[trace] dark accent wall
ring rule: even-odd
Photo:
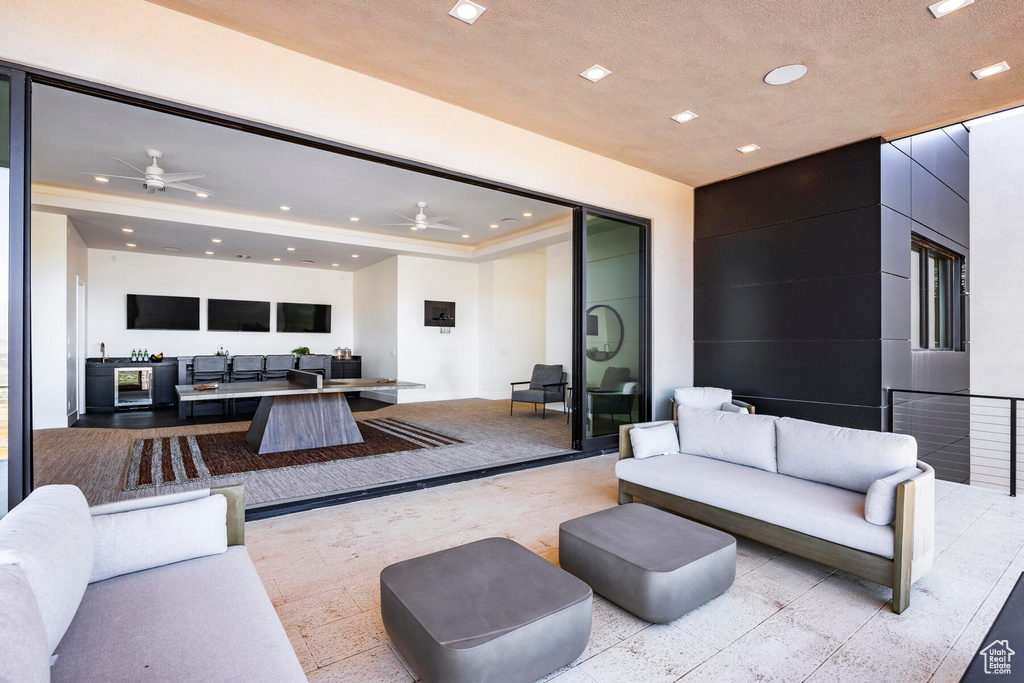
[[[886,387],[955,391],[968,388],[967,353],[940,351],[910,352],[910,281],[911,233],[915,233],[966,257],[969,233],[967,202],[967,130],[960,126],[889,143],[871,139],[696,189],[695,210],[695,385],[730,387],[738,397],[755,404],[761,412],[860,428],[885,429],[888,422]]]

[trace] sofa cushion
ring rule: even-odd
[[[0,565],[20,565],[35,595],[47,634],[48,649],[51,654],[72,621],[86,588],[93,565],[93,541],[92,520],[86,499],[77,487],[65,484],[39,487],[0,521]]]
[[[213,495],[193,501],[98,516],[93,517],[95,557],[90,583],[129,573],[209,555],[220,554],[227,550],[226,516],[227,502],[223,495]]]
[[[889,525],[894,523],[896,510],[897,485],[918,475],[922,471],[915,467],[907,468],[887,477],[877,480],[869,486],[865,499],[865,517],[867,521],[879,525]]]
[[[772,472],[777,471],[775,417],[731,413],[681,406],[677,410],[680,452],[731,462]]]
[[[37,601],[21,567],[14,565],[0,566],[0,639],[0,648],[3,654],[0,658],[0,681],[7,683],[44,683],[50,680],[49,660],[50,656],[46,633]]]
[[[58,657],[51,670],[52,681],[197,681],[298,682],[306,680],[285,632],[243,545],[230,547],[227,552],[112,578],[89,585],[75,619],[57,650]]]
[[[616,468],[617,477],[636,484],[727,510],[829,541],[889,558],[893,558],[894,532],[892,526],[879,526],[867,522],[864,516],[864,494],[797,478],[722,461],[686,454],[675,454],[640,460],[629,458],[618,461]]]
[[[642,458],[679,452],[679,443],[676,428],[671,422],[645,427],[634,427],[629,433],[634,458]]]
[[[680,406],[687,406],[693,408],[701,408],[709,410],[719,410],[723,403],[732,403],[732,390],[710,387],[686,387],[675,389],[674,400]]]
[[[730,401],[721,403],[720,410],[724,412],[735,413],[747,414],[749,412],[744,408],[736,405]]]
[[[872,482],[889,476],[900,470],[915,466],[917,459],[916,439],[908,435],[845,428],[789,418],[780,418],[777,423],[778,472],[788,475],[866,493]]]

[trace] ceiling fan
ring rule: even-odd
[[[419,210],[414,219],[397,213],[393,214],[403,219],[408,222],[403,223],[389,224],[382,224],[385,226],[405,226],[409,227],[414,231],[428,229],[436,229],[461,232],[461,228],[440,223],[450,219],[446,216],[437,216],[429,219],[424,212],[427,205],[426,202],[421,201],[416,204]]]
[[[164,155],[161,151],[154,149],[147,149],[145,153],[153,163],[142,170],[118,158],[113,158],[113,160],[122,164],[141,174],[142,177],[114,175],[103,173],[86,173],[100,178],[114,178],[141,181],[143,187],[147,193],[162,192],[169,188],[178,189],[208,196],[214,194],[208,190],[189,184],[184,181],[207,177],[201,172],[167,173],[158,165],[158,160]]]

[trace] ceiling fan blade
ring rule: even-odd
[[[146,172],[130,164],[129,163],[118,158],[113,158],[113,160],[118,162],[136,171],[144,176],[146,175]]]
[[[415,225],[414,221],[407,223],[385,224],[380,224],[379,228],[380,227],[401,226],[406,226]]]
[[[105,173],[101,173],[83,172],[83,174],[92,176],[97,177],[112,178],[125,179],[137,181],[143,181],[146,179],[143,177],[131,177],[127,176],[113,175]]]
[[[164,185],[169,188],[179,189],[197,193],[203,193],[207,195],[212,196],[214,193],[208,190],[182,182],[168,182]]]
[[[426,221],[428,223],[435,223],[450,220],[449,216],[438,216],[431,218],[427,218]]]
[[[462,230],[461,228],[445,225],[433,223],[429,223],[424,227],[429,228],[443,230],[461,232]]]
[[[394,213],[392,214],[402,219],[411,223],[415,223],[415,219],[400,214]]]
[[[185,173],[172,173],[163,175],[164,182],[179,182],[202,178],[206,177],[204,173],[198,172],[187,172]]]

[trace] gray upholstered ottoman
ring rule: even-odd
[[[732,536],[678,516],[641,504],[633,503],[615,507],[562,523],[560,527],[559,558],[562,568],[588,583],[594,591],[643,619],[657,623],[670,622],[727,590],[735,580],[736,542]]]
[[[516,543],[504,538],[489,538],[387,566],[381,573],[381,607],[384,626],[397,648],[426,683],[463,683],[491,681],[530,683],[572,662],[583,652],[590,638],[592,619],[592,591],[586,584]]]

